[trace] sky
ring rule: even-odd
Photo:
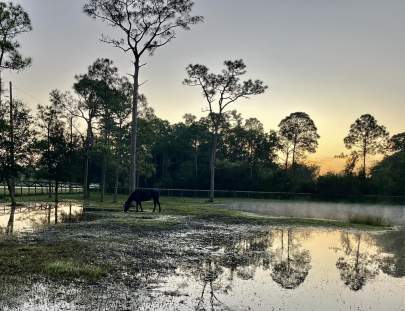
[[[192,27],[191,31],[179,32],[176,39],[168,45],[158,50],[152,58],[146,59],[147,66],[142,69],[140,81],[145,83],[141,89],[158,116],[178,123],[186,112],[200,116],[205,114],[205,104],[200,90],[182,85],[185,74],[185,67],[191,63],[203,63],[215,72],[221,70],[224,60],[242,58],[248,66],[247,78],[262,79],[269,87],[265,94],[238,102],[231,108],[238,110],[245,118],[256,117],[263,123],[266,130],[275,129],[283,118],[293,112],[306,111],[316,123],[321,137],[317,153],[308,157],[308,161],[321,166],[323,172],[342,169],[343,162],[333,157],[346,151],[343,140],[354,120],[364,113],[370,113],[393,134],[405,131],[405,33],[403,28],[405,19],[405,0],[197,0],[193,13],[204,16],[206,22]],[[113,59],[123,76],[132,70],[130,55],[99,41],[101,33],[111,34],[111,29],[100,21],[94,21],[81,12],[85,0],[12,0],[23,6],[31,17],[34,30],[20,37],[22,54],[33,57],[33,65],[27,70],[18,74],[6,74],[4,81],[13,80],[15,96],[22,99],[33,109],[39,104],[47,104],[51,89],[71,90],[75,74],[85,73],[88,66],[98,58],[103,57]]]

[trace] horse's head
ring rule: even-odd
[[[127,201],[127,203],[126,201],[123,205],[123,209],[125,213],[128,212],[129,209],[131,204]]]

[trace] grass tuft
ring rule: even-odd
[[[106,275],[106,271],[101,267],[87,264],[83,264],[72,260],[60,260],[46,264],[43,271],[53,277],[60,279],[68,279],[83,278],[89,280],[98,280]]]
[[[385,227],[390,225],[382,217],[372,216],[352,215],[354,216],[349,217],[349,223],[352,224],[362,225],[380,227]]]

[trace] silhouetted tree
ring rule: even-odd
[[[390,144],[390,148],[392,152],[405,152],[405,132],[404,132],[392,136],[389,142]]]
[[[94,84],[97,89],[97,95],[100,99],[99,118],[99,127],[101,138],[97,146],[99,151],[101,152],[102,159],[101,172],[101,201],[104,201],[106,183],[107,161],[111,154],[111,148],[110,139],[113,123],[112,112],[116,109],[120,109],[120,107],[115,107],[119,103],[115,97],[120,95],[115,90],[118,86],[119,83],[124,83],[118,75],[118,70],[114,65],[112,61],[108,59],[98,59],[89,67],[88,76],[91,80],[99,82]]]
[[[309,115],[303,112],[297,112],[291,114],[282,120],[279,125],[279,134],[281,146],[281,150],[285,153],[286,160],[285,161],[285,166],[288,167],[289,156],[292,155],[292,162],[293,176],[295,173],[296,163],[300,158],[304,157],[306,152],[315,153],[318,146],[318,140],[320,137],[317,132],[317,128],[313,120],[309,116]]]
[[[12,205],[16,205],[14,180],[25,166],[30,162],[32,154],[31,138],[35,137],[35,132],[32,127],[33,123],[33,119],[27,107],[20,101],[14,101],[10,100],[10,109],[5,109],[5,107],[0,107],[1,120],[6,120],[0,128],[0,174],[3,180],[6,180],[11,200]]]
[[[31,58],[25,58],[19,53],[20,43],[15,39],[20,35],[32,30],[31,21],[28,15],[20,5],[16,5],[11,2],[8,3],[0,2],[0,105],[2,104],[1,100],[2,92],[2,74],[3,70],[19,71],[25,68],[31,64]]]
[[[264,93],[267,87],[259,80],[248,80],[241,82],[239,78],[246,73],[246,66],[242,60],[237,60],[233,61],[224,61],[225,69],[219,74],[210,73],[208,67],[198,64],[187,66],[187,73],[188,77],[184,80],[184,84],[190,86],[197,86],[202,88],[203,94],[208,104],[208,109],[212,135],[212,142],[210,166],[210,201],[214,201],[215,179],[215,170],[218,139],[226,117],[227,109],[233,103],[242,98],[247,98],[250,96]]]
[[[366,167],[367,163],[367,156],[385,152],[387,148],[387,143],[389,136],[389,134],[386,129],[383,125],[379,125],[377,121],[374,117],[369,114],[365,114],[359,118],[351,125],[349,133],[344,139],[344,143],[349,150],[355,148],[361,155],[363,162],[362,173],[365,178],[367,171]]]
[[[102,20],[111,26],[117,29],[122,35],[118,38],[111,38],[103,36],[102,41],[113,45],[126,53],[131,52],[132,56],[134,68],[133,73],[133,95],[132,112],[131,135],[131,168],[130,191],[135,190],[137,174],[136,170],[137,154],[137,124],[139,89],[139,73],[142,66],[141,60],[146,53],[153,54],[156,49],[165,45],[175,38],[176,30],[181,29],[189,30],[190,25],[199,23],[204,19],[200,16],[193,16],[191,13],[194,4],[192,0],[146,0],[142,1],[126,0],[89,0],[84,7],[84,12],[93,18]]]
[[[248,118],[243,125],[241,124],[236,126],[228,131],[226,139],[226,146],[228,150],[230,160],[235,161],[241,161],[248,164],[250,173],[250,178],[253,179],[253,170],[260,165],[262,166],[274,162],[277,157],[277,153],[279,146],[278,136],[273,130],[268,133],[265,133],[262,123],[256,118]]]
[[[113,108],[111,111],[111,116],[113,123],[111,134],[112,149],[113,153],[114,177],[114,192],[113,201],[116,202],[117,198],[121,175],[124,170],[128,158],[129,150],[126,142],[129,141],[129,125],[128,120],[131,113],[132,84],[123,78],[115,91]]]
[[[85,123],[86,132],[85,135],[81,135],[85,152],[83,185],[84,189],[84,198],[89,199],[89,175],[90,155],[95,143],[95,136],[94,132],[97,119],[101,115],[103,101],[100,95],[104,89],[105,84],[101,81],[95,79],[91,76],[93,68],[89,65],[88,73],[76,76],[73,88],[77,96],[76,100],[68,93],[62,93],[56,90],[52,92],[54,97],[58,97],[61,105],[72,117],[79,119]]]
[[[405,152],[398,152],[393,154],[386,157],[371,168],[371,183],[379,194],[388,195],[405,195]]]
[[[51,104],[46,106],[38,105],[38,124],[41,131],[38,139],[35,143],[35,146],[39,154],[38,165],[46,168],[48,180],[55,180],[55,202],[58,202],[58,193],[60,181],[66,180],[69,171],[68,162],[72,147],[69,142],[70,141],[68,132],[66,128],[66,124],[62,118],[61,108],[58,97],[53,97],[54,93],[51,96]]]

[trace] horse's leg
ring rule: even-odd
[[[143,212],[144,212],[142,207],[142,203],[140,202],[139,201],[140,211]]]
[[[161,213],[161,207],[160,200],[158,200],[157,203],[159,207],[159,213]]]
[[[154,208],[153,209],[153,213],[155,213],[156,207],[156,200],[153,200]]]
[[[136,202],[136,213],[138,213],[138,204],[139,204],[137,200]]]

